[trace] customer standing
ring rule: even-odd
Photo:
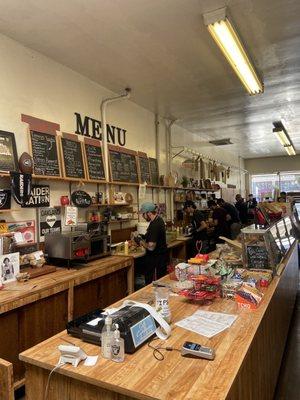
[[[217,205],[217,203],[213,200],[209,200],[208,202],[208,206],[212,211],[213,226],[214,228],[214,234],[216,242],[221,242],[223,241],[219,239],[219,236],[223,236],[229,238],[230,238],[230,233],[227,221],[227,213],[225,209]]]
[[[184,210],[191,218],[191,223],[193,227],[192,236],[193,234],[193,239],[191,245],[191,249],[189,256],[194,256],[196,252],[196,245],[197,241],[202,241],[201,253],[204,254],[209,251],[209,246],[207,232],[207,225],[205,221],[205,217],[204,213],[197,209],[195,204],[193,201],[187,200],[184,205]]]
[[[145,260],[143,267],[143,271],[145,278],[145,283],[146,285],[150,283],[155,279],[160,278],[166,274],[167,270],[167,252],[166,233],[165,224],[162,218],[157,214],[157,206],[153,203],[147,202],[142,204],[140,211],[146,221],[150,222],[144,239],[139,242],[146,250]]]
[[[229,226],[230,231],[231,239],[235,240],[239,234],[241,229],[241,222],[240,220],[238,211],[235,206],[227,202],[225,202],[222,198],[218,198],[220,199],[217,199],[217,204],[224,209],[227,213],[227,218],[226,216],[228,226]]]
[[[247,225],[248,223],[248,212],[247,205],[243,198],[242,198],[241,194],[237,194],[235,198],[236,198],[236,200],[235,207],[237,208],[242,225]]]

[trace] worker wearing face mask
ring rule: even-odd
[[[167,270],[167,252],[166,233],[165,224],[162,218],[157,214],[157,206],[153,203],[147,202],[142,204],[140,211],[145,219],[149,224],[144,239],[139,242],[146,250],[144,267],[145,283],[147,284],[151,283],[154,279],[158,279],[166,274]]]

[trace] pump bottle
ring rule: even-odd
[[[111,359],[111,344],[113,332],[112,331],[112,319],[109,315],[105,318],[105,322],[101,335],[101,352],[103,357],[107,359]]]
[[[120,333],[118,324],[113,324],[115,325],[115,329],[113,333],[113,337],[111,343],[111,356],[112,361],[119,362],[123,362],[125,357],[124,352],[124,339],[120,337]]]

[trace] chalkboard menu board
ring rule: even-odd
[[[149,162],[151,178],[151,184],[154,185],[159,185],[159,175],[158,164],[157,160],[153,158],[149,158]]]
[[[18,169],[17,153],[15,140],[14,133],[10,132],[2,131],[0,131],[0,171],[3,172],[17,171]]]
[[[140,179],[141,183],[147,182],[149,185],[151,182],[151,177],[150,172],[149,161],[147,156],[141,155],[139,153],[138,158],[140,175]]]
[[[116,146],[110,146],[109,149],[110,164],[111,176],[112,181],[121,182],[138,183],[138,177],[136,156],[136,152],[126,149],[120,148]]]
[[[55,134],[45,133],[34,131],[30,131],[31,144],[31,148],[34,165],[34,175],[54,176],[61,177],[57,143],[57,137]]]
[[[93,145],[92,139],[86,139],[85,137],[84,151],[85,151],[87,166],[87,171],[88,179],[91,180],[104,180],[105,178],[104,166],[103,163],[102,150],[100,146],[100,142],[99,144],[94,140],[95,143]]]
[[[268,253],[267,249],[263,246],[253,245],[249,246],[247,246],[247,254],[248,268],[261,269],[268,268],[272,267],[270,265]]]
[[[70,178],[85,179],[85,172],[82,151],[82,147],[81,143],[76,139],[70,138],[71,135],[68,135],[68,137],[61,137],[62,156],[64,175],[65,177]]]

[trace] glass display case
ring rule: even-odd
[[[275,272],[284,255],[285,255],[295,241],[295,230],[291,218],[287,216],[278,221],[266,229],[260,229],[253,226],[242,229],[243,259],[245,267],[249,269],[271,269]]]

